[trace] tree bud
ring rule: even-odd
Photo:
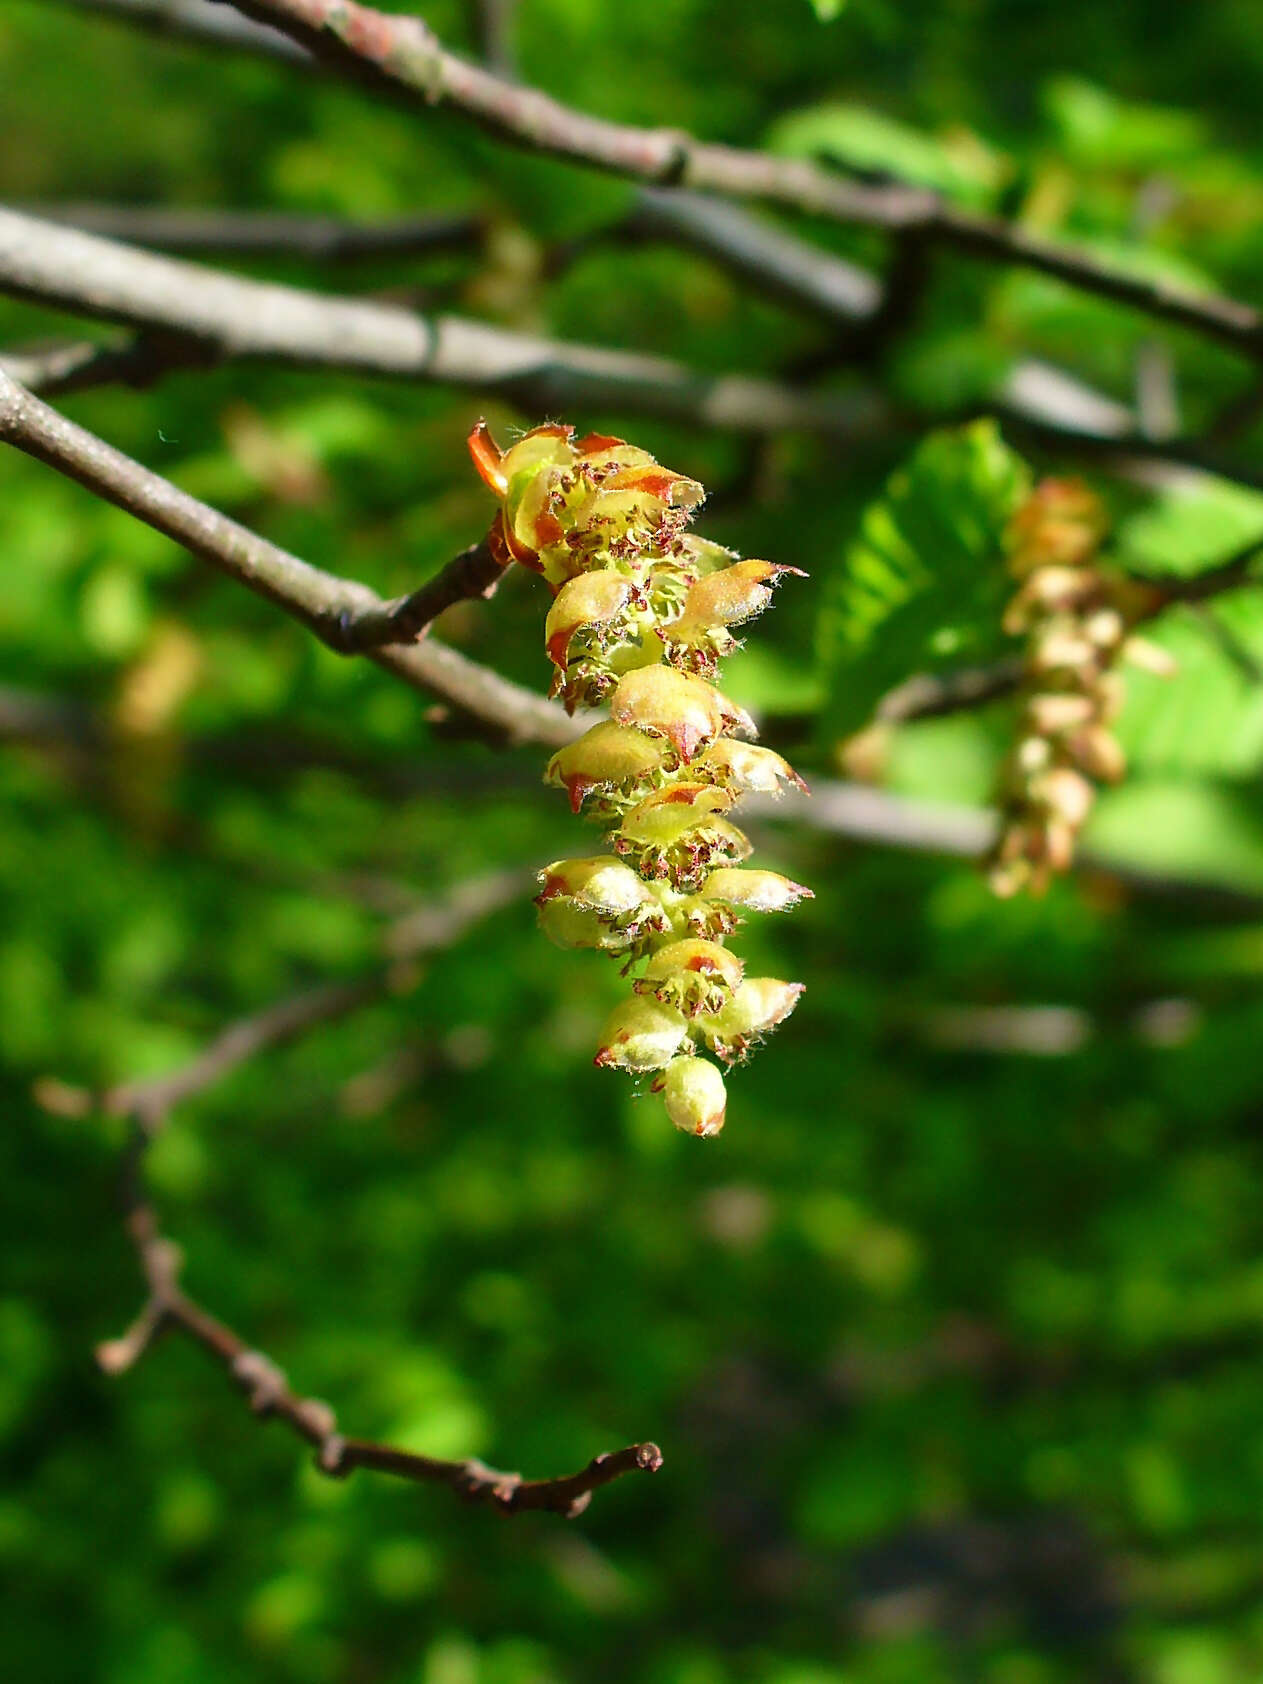
[[[714,1137],[724,1126],[726,1107],[726,1091],[722,1074],[717,1067],[702,1057],[685,1055],[675,1058],[653,1084],[653,1090],[662,1092],[670,1121],[681,1131],[701,1137]]]
[[[638,993],[647,994],[691,1017],[701,1012],[712,1014],[720,1010],[743,980],[744,967],[738,958],[717,942],[697,939],[683,939],[659,948],[651,957],[644,973],[633,985]]]
[[[668,1064],[688,1037],[688,1024],[681,1013],[652,999],[635,994],[618,1006],[607,1020],[594,1062],[599,1067],[617,1067],[637,1072],[661,1069]]]
[[[792,784],[802,792],[807,793],[806,784],[784,757],[765,747],[724,737],[716,740],[690,763],[690,776],[707,778],[740,794],[751,793],[780,794],[784,785]]]
[[[666,764],[669,752],[664,744],[633,728],[603,721],[590,729],[582,738],[557,752],[548,763],[544,781],[565,788],[569,796],[572,812],[579,812],[586,796],[593,790],[623,789],[630,793],[647,784]]]
[[[1046,807],[1074,830],[1081,829],[1096,798],[1092,783],[1080,773],[1069,767],[1056,767],[1041,774],[1032,781],[1030,793],[1033,799]]]
[[[735,1061],[745,1057],[752,1043],[783,1021],[793,1011],[805,985],[769,978],[745,979],[719,1012],[699,1021],[699,1027],[708,1044],[724,1061]]]
[[[611,715],[616,721],[671,740],[685,764],[728,727],[753,731],[753,721],[701,677],[680,672],[667,665],[656,665],[630,672],[621,679],[611,699]]]
[[[801,900],[814,898],[813,891],[773,871],[761,869],[744,869],[725,867],[709,873],[701,893],[704,900],[723,902],[743,910],[769,912],[788,910]]]

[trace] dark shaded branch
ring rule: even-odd
[[[432,256],[478,248],[484,231],[481,219],[471,215],[404,216],[378,222],[352,222],[331,217],[271,211],[239,211],[176,207],[112,205],[91,202],[24,206],[24,210],[44,220],[144,247],[193,256],[296,257],[330,264],[371,258]]]
[[[767,222],[736,205],[693,192],[647,188],[637,194],[630,218],[611,233],[620,238],[667,240],[703,254],[740,279],[757,286],[768,295],[833,321],[864,323],[877,317],[884,293],[880,281],[869,272]]]
[[[513,27],[517,8],[516,0],[470,0],[469,7],[478,56],[493,70],[501,74],[508,74],[512,68],[514,57],[512,46]]]
[[[175,369],[204,365],[216,359],[207,348],[188,336],[158,332],[142,333],[116,344],[104,345],[86,341],[71,341],[0,353],[0,369],[28,388],[49,395],[65,394],[105,384],[122,384],[143,389]]]
[[[490,597],[496,590],[504,571],[484,539],[463,551],[436,576],[408,595],[355,615],[338,634],[343,652],[362,652],[392,644],[414,642],[439,615],[459,601]]]
[[[256,358],[289,365],[440,383],[506,398],[534,414],[589,407],[658,414],[705,425],[761,433],[800,427],[848,436],[871,428],[878,414],[876,400],[846,395],[815,395],[758,376],[712,375],[654,356],[540,339],[453,316],[428,317],[393,305],[325,295],[223,273],[107,240],[8,209],[0,209],[0,292],[183,340],[191,356]]]
[[[539,1509],[575,1519],[588,1506],[592,1492],[628,1472],[658,1472],[663,1460],[657,1445],[643,1443],[597,1457],[577,1473],[552,1479],[524,1480],[519,1474],[500,1472],[475,1459],[443,1460],[340,1434],[334,1410],[323,1401],[295,1393],[282,1370],[186,1293],[179,1284],[181,1259],[178,1249],[164,1237],[140,1182],[142,1136],[134,1147],[127,1168],[126,1231],[136,1251],[149,1293],[139,1317],[122,1337],[99,1345],[96,1358],[105,1373],[120,1374],[137,1362],[160,1332],[177,1328],[202,1347],[225,1371],[258,1417],[279,1419],[315,1450],[315,1467],[327,1476],[341,1478],[361,1467],[412,1481],[443,1484],[469,1503],[484,1503],[506,1514]]]
[[[296,44],[353,79],[424,106],[447,105],[511,144],[619,174],[645,184],[761,199],[842,221],[922,237],[929,243],[992,262],[1031,268],[1085,291],[1205,335],[1255,360],[1263,356],[1263,316],[1249,305],[1217,295],[1201,294],[1120,272],[1090,255],[1000,220],[962,210],[925,191],[900,184],[873,186],[841,176],[809,161],[702,142],[682,131],[638,128],[597,118],[472,64],[447,51],[420,19],[383,13],[349,0],[216,0],[234,7],[248,19],[281,30]]]
[[[1020,682],[1023,671],[1021,659],[1014,657],[986,667],[966,668],[942,674],[914,674],[884,696],[874,710],[874,719],[882,723],[895,724],[941,716],[979,705],[1012,692]]]
[[[1015,691],[1023,675],[1023,664],[1019,657],[1010,657],[984,667],[964,668],[940,674],[915,673],[881,698],[872,715],[876,722],[896,725],[945,715],[978,706]],[[1200,604],[1257,581],[1257,565],[1263,553],[1263,541],[1254,540],[1217,565],[1193,577],[1144,581],[1151,591],[1147,610],[1136,617],[1135,624],[1144,624],[1175,604]]]
[[[1245,584],[1257,582],[1256,565],[1263,554],[1263,539],[1256,539],[1243,546],[1216,566],[1190,578],[1157,581],[1155,587],[1161,594],[1163,607],[1170,603],[1198,603],[1238,588]]]
[[[160,36],[193,37],[223,48],[261,53],[289,62],[307,63],[309,55],[278,31],[234,15],[212,0],[60,0],[76,9],[134,24]]]
[[[395,987],[401,959],[451,945],[471,926],[521,890],[522,873],[500,873],[461,884],[442,900],[425,907],[397,926],[389,944],[395,960],[362,979],[297,996],[229,1027],[188,1065],[160,1079],[122,1085],[101,1097],[105,1110],[130,1117],[135,1129],[123,1163],[125,1227],[140,1262],[148,1292],[140,1313],[123,1335],[98,1346],[97,1359],[104,1372],[118,1374],[133,1366],[163,1331],[180,1329],[214,1358],[245,1395],[256,1416],[278,1418],[315,1449],[316,1468],[330,1477],[344,1477],[360,1467],[414,1481],[444,1484],[467,1501],[485,1503],[508,1514],[535,1508],[574,1518],[585,1510],[593,1491],[628,1472],[658,1470],[663,1460],[655,1444],[637,1444],[595,1458],[576,1474],[530,1481],[491,1468],[476,1459],[444,1460],[340,1434],[334,1411],[325,1402],[297,1394],[274,1362],[246,1342],[180,1287],[181,1253],[160,1231],[157,1216],[143,1186],[143,1159],[148,1140],[176,1105],[220,1078],[253,1054],[281,1045]],[[56,1096],[63,1105],[69,1088]]]

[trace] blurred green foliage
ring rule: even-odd
[[[814,905],[750,935],[760,963],[810,985],[798,1016],[736,1082],[725,1137],[700,1148],[588,1061],[616,977],[537,938],[526,898],[427,963],[416,987],[252,1064],[183,1109],[151,1155],[152,1184],[195,1291],[360,1433],[547,1474],[637,1437],[664,1444],[664,1471],[602,1491],[579,1523],[464,1510],[447,1493],[372,1478],[324,1482],[280,1428],[257,1425],[203,1354],[172,1338],[117,1382],[95,1373],[91,1346],[126,1323],[140,1289],[111,1201],[119,1140],[110,1124],[46,1114],[30,1097],[41,1078],[97,1085],[174,1066],[241,1013],[373,963],[389,919],[474,871],[568,853],[578,832],[538,780],[542,755],[452,739],[416,697],[366,662],[341,661],[267,607],[33,463],[0,457],[3,681],[58,703],[60,726],[0,756],[0,1201],[8,1260],[0,1287],[0,1602],[6,1675],[47,1684],[204,1684],[237,1678],[325,1684],[928,1684],[1237,1684],[1263,1673],[1263,1063],[1263,722],[1250,660],[1263,660],[1258,587],[1160,627],[1185,669],[1174,685],[1135,680],[1125,727],[1138,774],[1101,804],[1091,838],[1101,854],[1205,889],[1158,894],[1087,872],[1040,901],[997,905],[969,867],[768,826],[762,858],[817,886]],[[1134,266],[1255,299],[1263,288],[1262,35],[1252,0],[1174,9],[1164,0],[806,4],[521,0],[514,32],[523,76],[606,115],[820,152],[868,173],[906,173]],[[478,207],[497,230],[485,253],[315,272],[297,262],[254,267],[299,283],[380,292],[574,338],[766,372],[809,356],[826,333],[684,251],[591,240],[551,279],[548,252],[621,216],[626,186],[501,149],[449,116],[417,117],[277,64],[145,36],[40,0],[0,8],[0,177],[4,198],[275,207],[360,217]],[[940,495],[911,540],[923,585],[864,648],[882,672],[849,686],[831,629],[922,423],[978,407],[1017,356],[1049,357],[1127,402],[1145,346],[1175,359],[1182,425],[1203,429],[1253,378],[1228,353],[1042,278],[940,256],[926,303],[880,373],[892,397],[922,414],[843,453],[815,439],[776,440],[751,483],[740,440],[607,412],[568,418],[632,437],[729,496],[704,530],[746,552],[807,568],[733,668],[738,695],[773,716],[869,706],[884,683],[994,636],[996,557]],[[67,401],[85,425],[313,561],[397,593],[477,536],[489,512],[461,442],[478,405],[441,390],[232,367]],[[1122,551],[1140,572],[1196,573],[1263,532],[1258,492],[1205,480],[1155,491],[1107,481]],[[903,793],[983,803],[1010,725],[1001,705],[901,732],[890,775]],[[444,621],[443,634],[522,682],[543,686],[540,594],[525,576]],[[4,302],[0,344],[82,329],[60,316]],[[799,734],[804,772],[828,773],[842,711]],[[884,256],[871,233],[811,225],[812,238],[867,264]],[[452,44],[469,43],[466,9],[442,0],[417,7]],[[1007,482],[1010,446],[987,427],[965,436]],[[896,487],[961,442],[924,444]]]

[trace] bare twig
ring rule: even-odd
[[[155,528],[300,621],[332,647],[342,650],[362,613],[376,626],[391,608],[367,586],[326,572],[297,558],[186,493],[57,413],[0,371],[0,438],[48,465]],[[577,734],[573,723],[557,705],[477,665],[450,648],[430,640],[406,646],[388,646],[370,650],[368,657],[417,688],[439,695],[491,725],[511,741],[562,744]]]
[[[866,270],[820,248],[729,202],[693,192],[645,188],[637,194],[630,217],[611,233],[620,238],[668,240],[701,253],[743,281],[757,285],[763,292],[832,321],[860,324],[874,320],[882,306],[883,290],[880,281]]]
[[[64,394],[104,384],[118,383],[143,388],[177,368],[203,365],[215,359],[213,353],[188,336],[155,332],[139,334],[118,344],[103,345],[87,341],[69,341],[23,350],[0,353],[0,368],[24,385],[47,395]]]
[[[964,668],[939,675],[926,673],[914,674],[885,695],[874,710],[874,719],[885,724],[901,724],[916,720],[937,717],[980,705],[1013,691],[1020,681],[1023,668],[1019,658],[999,660],[987,667]]]
[[[523,875],[514,871],[470,880],[399,925],[390,944],[395,960],[360,980],[300,995],[229,1027],[189,1064],[161,1079],[120,1085],[100,1098],[105,1110],[129,1117],[135,1128],[122,1165],[126,1230],[138,1256],[149,1293],[139,1314],[123,1335],[99,1345],[96,1358],[105,1372],[118,1375],[135,1364],[162,1331],[178,1328],[206,1350],[244,1393],[256,1415],[280,1419],[315,1449],[317,1469],[331,1477],[344,1477],[360,1467],[415,1481],[444,1484],[467,1501],[487,1504],[509,1514],[535,1508],[574,1518],[585,1510],[593,1491],[630,1471],[657,1471],[663,1460],[655,1444],[637,1444],[595,1458],[576,1474],[532,1482],[491,1468],[476,1459],[444,1460],[342,1435],[329,1405],[294,1392],[282,1371],[185,1292],[180,1285],[181,1253],[162,1233],[141,1179],[147,1141],[176,1105],[228,1073],[247,1058],[341,1016],[391,988],[402,959],[446,946],[520,890]],[[57,1106],[64,1111],[73,1089],[58,1092]]]
[[[999,816],[993,810],[909,797],[859,783],[813,780],[811,801],[755,797],[743,804],[742,817],[757,822],[786,822],[869,845],[894,847],[920,853],[981,861],[994,841]],[[1210,878],[1185,877],[1139,867],[1094,848],[1081,848],[1076,857],[1076,867],[1086,871],[1099,870],[1143,893],[1198,898],[1256,912],[1263,894],[1221,884]]]
[[[105,1373],[118,1375],[136,1363],[160,1332],[178,1328],[213,1357],[243,1393],[256,1416],[280,1419],[315,1450],[315,1465],[325,1476],[341,1478],[361,1467],[412,1481],[443,1484],[469,1503],[483,1503],[507,1514],[539,1509],[574,1519],[587,1508],[592,1492],[631,1471],[657,1472],[663,1460],[657,1445],[643,1443],[598,1456],[577,1473],[550,1479],[524,1481],[519,1474],[500,1472],[475,1459],[444,1460],[369,1441],[344,1437],[328,1403],[295,1393],[281,1369],[191,1297],[179,1285],[180,1251],[161,1233],[155,1212],[142,1189],[139,1169],[144,1136],[137,1137],[126,1166],[126,1230],[139,1259],[149,1294],[140,1314],[125,1334],[98,1346],[97,1359]]]

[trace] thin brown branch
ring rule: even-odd
[[[693,192],[645,188],[637,194],[627,221],[609,231],[612,238],[669,241],[705,255],[733,275],[770,295],[831,321],[861,325],[876,318],[883,304],[883,284],[870,272],[803,239],[732,203]]]
[[[844,394],[812,394],[759,376],[707,374],[664,358],[532,337],[454,316],[429,316],[384,303],[320,294],[229,274],[111,241],[8,209],[0,209],[0,292],[183,341],[191,357],[250,358],[295,366],[444,384],[504,398],[535,414],[590,407],[656,414],[704,425],[762,434],[800,428],[853,437],[871,428],[880,415],[873,399]]]
[[[1155,587],[1162,597],[1159,608],[1172,603],[1199,603],[1257,581],[1257,565],[1263,554],[1263,539],[1255,539],[1240,548],[1214,567],[1189,578],[1157,581]]]
[[[730,196],[762,199],[844,222],[924,237],[924,241],[992,262],[1036,269],[1074,287],[1203,334],[1255,360],[1263,357],[1263,315],[1244,303],[1128,275],[1083,252],[1000,220],[962,210],[925,191],[900,184],[873,186],[844,177],[809,161],[702,142],[680,130],[638,128],[597,118],[472,64],[447,51],[421,19],[384,13],[350,0],[217,0],[257,23],[279,29],[300,47],[352,78],[428,108],[447,105],[511,144],[613,172],[648,185],[682,187]]]
[[[311,566],[186,493],[59,414],[0,371],[0,438],[140,519],[294,617],[332,647],[341,649],[362,613],[375,625],[390,608],[370,587]],[[480,719],[513,742],[535,741],[559,746],[577,734],[573,723],[558,706],[468,660],[452,648],[428,640],[404,646],[392,645],[370,650],[368,657],[422,691],[438,695]]]
[[[574,1519],[586,1509],[594,1491],[629,1472],[658,1472],[663,1459],[656,1444],[642,1443],[596,1457],[584,1468],[571,1475],[533,1481],[491,1468],[477,1459],[445,1460],[341,1435],[334,1410],[324,1401],[295,1393],[282,1369],[188,1295],[179,1284],[180,1253],[161,1233],[155,1212],[140,1186],[140,1154],[137,1148],[128,1167],[127,1233],[137,1253],[149,1293],[140,1315],[121,1338],[104,1342],[97,1350],[98,1361],[106,1373],[119,1374],[137,1362],[161,1331],[178,1329],[203,1348],[244,1394],[255,1416],[280,1420],[314,1449],[317,1470],[338,1479],[362,1468],[417,1482],[443,1484],[467,1502],[485,1504],[507,1514],[539,1509]]]
[[[887,693],[877,704],[873,717],[876,722],[895,725],[941,716],[976,707],[1013,692],[1022,680],[1023,667],[1019,657],[1002,658],[987,666],[959,669],[940,674],[916,673]],[[1146,580],[1151,595],[1147,609],[1134,622],[1142,625],[1176,604],[1200,604],[1257,581],[1257,567],[1263,552],[1263,541],[1253,540],[1212,568],[1190,578]]]
[[[467,1501],[486,1504],[507,1513],[544,1509],[573,1519],[587,1508],[592,1492],[628,1472],[659,1470],[663,1459],[656,1445],[643,1443],[598,1456],[575,1474],[535,1481],[497,1470],[476,1459],[445,1460],[341,1434],[334,1411],[324,1402],[295,1393],[282,1370],[184,1291],[180,1284],[181,1252],[162,1233],[143,1184],[143,1160],[149,1139],[174,1106],[224,1076],[245,1059],[346,1014],[396,985],[401,959],[451,945],[475,922],[495,910],[522,887],[521,873],[500,873],[459,884],[444,900],[423,908],[397,926],[389,943],[394,960],[360,980],[302,994],[230,1026],[195,1059],[166,1077],[119,1086],[102,1097],[106,1110],[129,1117],[135,1128],[122,1165],[126,1230],[139,1259],[148,1294],[140,1312],[125,1333],[98,1346],[97,1359],[104,1372],[117,1376],[136,1364],[163,1331],[180,1330],[211,1355],[243,1393],[256,1416],[278,1418],[315,1449],[315,1466],[328,1477],[345,1477],[360,1467],[413,1481],[443,1484]]]
[[[22,207],[41,219],[140,246],[182,255],[300,258],[327,264],[396,257],[424,257],[478,249],[484,232],[481,218],[466,214],[397,217],[376,222],[354,222],[331,217],[271,211],[241,211],[161,206],[132,206],[88,202],[37,204]]]

